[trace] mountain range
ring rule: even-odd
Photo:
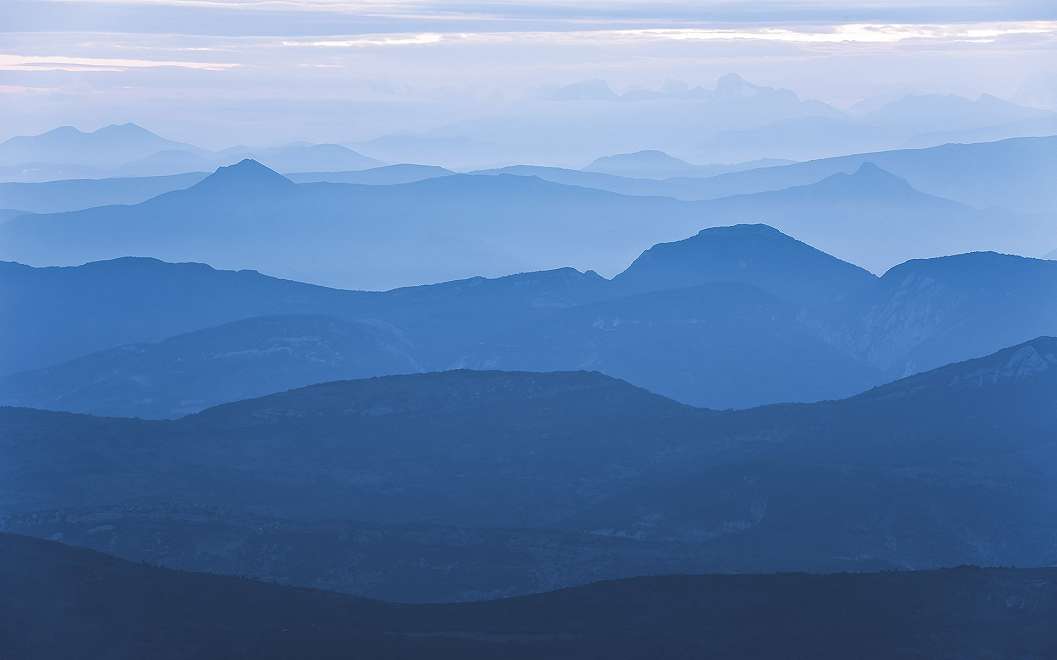
[[[476,170],[472,173],[505,173],[535,176],[556,182],[608,190],[624,194],[673,197],[686,200],[707,199],[811,184],[838,173],[850,173],[865,163],[873,163],[909,181],[919,189],[978,207],[1037,208],[1038,195],[1047,191],[1039,185],[1053,168],[1049,138],[1033,138],[945,145],[940,147],[864,153],[800,163],[782,163],[778,161],[759,161],[731,166],[694,165],[655,150],[601,158],[583,170],[525,165]],[[372,168],[369,172],[308,172],[287,174],[296,182],[399,183],[453,173],[443,168],[415,165],[397,165],[386,168]],[[1009,193],[982,184],[988,176],[1000,178],[1004,183],[1018,186]],[[754,170],[738,176],[721,177],[715,169]],[[8,207],[34,211],[39,209],[7,203]],[[668,175],[674,171],[686,171],[681,175]],[[123,203],[122,199],[112,199],[109,203]],[[75,185],[91,186],[90,180]],[[158,192],[178,189],[177,185]],[[994,166],[997,158],[1002,167]]]
[[[845,400],[720,412],[690,408],[597,373],[446,372],[328,383],[221,406],[173,421],[146,421],[10,408],[0,409],[5,456],[0,491],[5,528],[120,550],[132,559],[179,560],[186,569],[242,562],[241,574],[290,579],[276,545],[255,543],[231,521],[250,515],[281,520],[358,522],[344,533],[297,533],[297,525],[263,523],[263,529],[289,529],[278,548],[310,543],[319,557],[345,556],[345,563],[323,560],[313,566],[303,549],[289,552],[304,559],[296,582],[388,597],[356,556],[378,567],[376,549],[409,524],[423,544],[450,545],[454,527],[468,529],[474,544],[537,548],[541,535],[511,535],[512,530],[539,530],[627,541],[618,547],[564,540],[584,556],[633,556],[661,546],[653,561],[671,571],[853,570],[868,567],[924,568],[956,564],[1041,565],[1051,561],[1055,501],[1049,496],[1057,426],[1057,339],[1041,338],[978,359],[919,374]],[[463,599],[493,582],[456,584],[436,576],[446,561],[448,574],[482,578],[462,565],[474,555],[445,559],[434,550],[412,575],[423,584],[418,594]],[[533,548],[508,565],[505,583],[520,594],[537,586],[547,555]],[[206,507],[216,512],[210,526],[225,533],[233,549],[205,551],[217,534],[179,534],[190,524],[181,507]],[[598,578],[594,570],[571,571],[568,556],[557,563],[568,585]],[[361,552],[339,554],[357,537]],[[136,515],[135,507],[154,507],[152,516]],[[136,545],[149,532],[155,544]]]
[[[567,268],[491,279],[477,278],[379,293],[338,290],[271,278],[252,271],[219,271],[200,264],[170,264],[150,259],[123,259],[65,268],[37,268],[1,263],[0,294],[12,321],[3,327],[5,345],[11,346],[0,368],[0,402],[72,411],[168,418],[215,404],[334,378],[462,368],[551,370],[596,369],[691,404],[720,408],[845,397],[886,380],[976,356],[1041,335],[1057,334],[1057,311],[1039,302],[1057,295],[1056,263],[985,252],[907,262],[879,278],[763,225],[706,229],[690,239],[652,247],[613,280]],[[72,315],[94,319],[81,327],[62,323]]]
[[[276,275],[337,286],[378,289],[478,275],[488,276],[568,266],[614,274],[629,263],[644,245],[685,237],[704,226],[765,222],[879,273],[908,259],[987,249],[1027,255],[1051,241],[1054,232],[1048,217],[995,210],[984,211],[919,192],[904,181],[866,162],[851,175],[837,174],[807,186],[699,202],[617,194],[523,176],[448,175],[395,185],[296,184],[252,160],[217,171],[186,189],[170,192],[131,206],[96,207],[76,212],[17,217],[0,226],[4,258],[36,265],[73,264],[128,255],[151,255],[171,261],[201,261],[225,268],[260,268]],[[605,178],[611,175],[577,173],[574,178]],[[429,237],[432,250],[422,253],[422,238]]]
[[[563,186],[525,177],[446,176],[407,184],[378,186],[320,183],[296,184],[254,161],[246,161],[220,170],[185,190],[170,192],[133,206],[99,207],[71,213],[19,217],[0,226],[4,256],[30,264],[65,265],[129,255],[149,255],[172,261],[202,261],[223,267],[258,268],[280,276],[373,290],[480,275],[495,276],[512,272],[570,266],[613,272],[629,263],[645,245],[683,237],[700,229],[702,220],[696,207],[675,200],[620,196],[607,192]]]
[[[0,634],[11,653],[32,660],[63,660],[88,650],[114,660],[197,658],[339,658],[351,652],[380,660],[420,658],[539,658],[751,657],[760,659],[810,657],[825,660],[854,656],[866,659],[918,658],[1044,657],[1052,654],[1054,641],[1048,625],[1057,612],[1053,594],[1057,579],[1049,569],[1024,570],[963,568],[933,572],[814,576],[800,574],[778,575],[648,577],[604,583],[525,598],[459,605],[399,605],[234,578],[161,569],[55,543],[6,534],[0,536],[0,587],[9,597],[0,601]]]
[[[212,170],[248,158],[256,158],[276,169],[289,172],[359,170],[382,166],[382,162],[340,145],[299,143],[270,147],[237,146],[213,152],[190,144],[171,141],[132,123],[109,125],[91,132],[84,132],[68,125],[38,135],[14,137],[0,143],[0,177],[6,181],[33,182],[78,178],[127,177],[153,177]]]
[[[719,78],[713,88],[674,84],[658,88],[617,91],[604,80],[582,80],[543,89],[538,97],[496,106],[489,115],[450,122],[416,134],[393,134],[359,143],[365,150],[391,162],[422,162],[440,164],[457,169],[481,169],[512,162],[565,166],[589,161],[602,154],[663,150],[700,163],[736,163],[766,159],[811,160],[855,152],[869,152],[910,147],[931,147],[947,143],[1053,134],[1057,115],[1051,111],[1023,106],[986,95],[976,98],[916,93],[870,101],[850,110],[799,96],[795,91],[753,83],[733,73]]]

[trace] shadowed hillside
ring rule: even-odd
[[[809,575],[654,577],[604,583],[516,599],[464,605],[406,606],[354,599],[325,592],[285,588],[246,580],[173,571],[128,563],[92,552],[11,535],[0,535],[0,584],[7,598],[0,600],[0,632],[7,650],[26,660],[52,660],[83,653],[120,660],[147,657],[160,660],[226,658],[345,658],[352,654],[375,658],[648,658],[706,657],[773,658],[936,658],[1047,657],[1057,651],[1057,640],[1050,624],[1057,613],[1057,579],[1053,571],[963,568],[932,572],[818,576]]]

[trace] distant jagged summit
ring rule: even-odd
[[[701,285],[709,282],[732,281],[746,282],[789,301],[799,303],[818,302],[837,299],[873,282],[875,278],[865,270],[818,250],[767,225],[759,224],[744,224],[706,229],[683,241],[659,244],[646,251],[625,271],[614,278],[614,282],[634,291],[660,290]]]
[[[191,190],[208,191],[232,191],[262,193],[291,189],[297,185],[285,177],[255,160],[247,158],[233,165],[220,167],[212,174],[191,188]]]
[[[717,81],[715,90],[717,94],[724,96],[743,96],[754,91],[757,87],[753,85],[740,75],[736,73],[728,73],[719,78]]]

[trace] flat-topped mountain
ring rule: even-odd
[[[758,224],[705,229],[690,239],[656,245],[647,250],[624,271],[614,278],[614,283],[622,291],[641,292],[694,286],[710,282],[744,282],[769,292],[786,301],[801,304],[815,304],[835,302],[872,284],[875,278],[863,269],[833,257],[766,225]]]

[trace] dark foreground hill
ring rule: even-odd
[[[922,658],[926,659],[1043,658],[1057,655],[1057,571],[962,568],[928,572],[825,575],[672,576],[629,579],[508,600],[456,605],[397,605],[232,578],[154,568],[55,543],[0,534],[0,645],[7,656],[24,660],[55,660],[82,657],[135,660],[309,658],[435,659],[516,658],[660,658],[727,657],[765,659]]]
[[[63,536],[123,554],[196,568],[244,565],[242,573],[385,595],[373,573],[387,532],[369,549],[342,553],[350,538],[291,528],[271,546],[222,514],[215,525],[233,533],[180,533],[214,523],[179,520],[166,532],[163,517],[144,517],[128,507],[195,507],[297,522],[356,521],[351,527],[435,526],[446,530],[421,532],[416,543],[451,548],[453,526],[486,536],[505,548],[506,584],[460,565],[469,555],[451,554],[449,574],[465,575],[468,583],[445,582],[445,600],[492,592],[523,593],[539,583],[539,574],[561,574],[558,584],[575,584],[599,575],[586,568],[592,557],[634,557],[642,547],[601,548],[596,542],[565,538],[551,547],[590,548],[575,561],[555,561],[538,547],[551,532],[659,544],[657,566],[670,570],[849,570],[872,566],[924,568],[965,563],[1026,566],[1052,563],[1057,505],[1051,485],[1057,477],[1057,340],[1042,338],[989,356],[923,374],[841,401],[718,412],[690,408],[596,373],[449,372],[329,383],[213,408],[179,420],[150,422],[10,408],[0,409],[0,507],[8,530]],[[409,584],[439,579],[443,552],[423,551],[430,564],[408,569]],[[509,543],[511,530],[543,530],[548,534]],[[406,585],[388,584],[408,598],[439,591],[434,584],[411,596]],[[322,559],[316,565],[296,547],[298,537]],[[110,511],[94,524],[92,509]]]

